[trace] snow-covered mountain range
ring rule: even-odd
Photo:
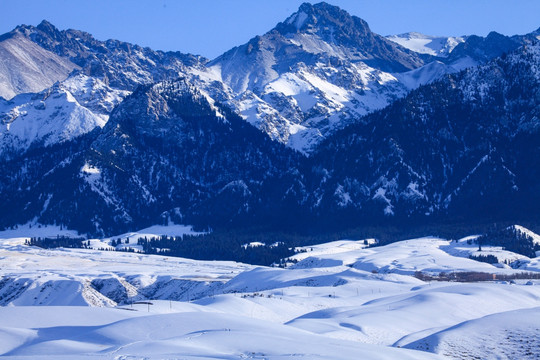
[[[509,37],[493,32],[486,36],[436,37],[413,33],[384,37],[372,32],[366,22],[330,4],[305,4],[275,27],[212,60],[189,54],[156,51],[116,40],[100,41],[79,30],[59,30],[45,20],[37,26],[20,25],[0,39],[0,357],[43,359],[315,359],[537,359],[540,354],[538,322],[540,315],[540,235],[536,233],[540,225],[540,31]],[[342,239],[344,234],[379,233],[352,237],[359,240]],[[60,243],[69,247],[80,242],[81,248],[56,248]]]
[[[407,91],[422,84],[418,79],[414,82],[401,80],[395,74],[419,68],[428,62],[427,58],[400,46],[372,32],[366,22],[334,6],[322,3],[317,5],[303,4],[298,11],[264,35],[255,37],[245,44],[234,48],[209,63],[210,68],[236,95],[237,106],[246,120],[258,127],[274,139],[278,140],[299,151],[309,153],[326,136],[357,118],[385,106],[394,100],[405,95]],[[434,79],[421,79],[427,81]]]
[[[100,234],[128,230],[135,224],[151,225],[168,218],[205,227],[257,224],[305,223],[357,225],[359,221],[415,218],[421,220],[470,215],[471,219],[529,215],[536,210],[537,128],[538,99],[534,96],[538,86],[538,31],[513,38],[491,32],[487,37],[435,38],[412,33],[386,38],[372,32],[366,22],[330,4],[305,4],[270,31],[211,60],[176,52],[161,52],[114,40],[100,41],[79,30],[59,30],[45,20],[36,27],[23,25],[0,37],[0,49],[12,65],[0,69],[0,88],[6,99],[0,99],[0,193],[6,205],[0,212],[0,227],[35,221],[68,225],[87,233]],[[493,207],[500,200],[512,206]],[[49,65],[37,68],[36,61]],[[483,182],[485,176],[497,182]]]
[[[334,6],[322,3],[315,5],[303,4],[299,10],[267,33],[227,52],[211,62],[199,57],[177,53],[164,53],[112,40],[104,42],[96,40],[89,34],[75,30],[60,31],[45,20],[36,27],[22,26],[3,36],[0,42],[6,54],[6,59],[24,59],[38,56],[42,62],[51,62],[50,67],[37,67],[25,59],[26,67],[6,66],[0,94],[7,99],[18,93],[41,91],[56,81],[62,81],[73,71],[98,78],[111,88],[131,91],[138,85],[181,76],[186,77],[215,100],[226,104],[271,137],[301,152],[310,153],[321,140],[360,117],[383,107],[417,87],[468,66],[478,64],[478,59],[466,51],[449,61],[448,55],[456,43],[463,42],[465,38],[446,38],[449,44],[446,51],[428,55],[417,47],[405,46],[403,41],[393,42],[372,32],[366,22]],[[508,40],[502,46],[503,52],[518,40]],[[483,43],[470,46],[476,52],[483,51]],[[492,51],[482,61],[498,55]],[[26,81],[14,81],[18,77],[33,79]],[[444,42],[438,38],[431,41]]]

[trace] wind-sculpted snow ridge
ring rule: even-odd
[[[184,359],[188,360],[203,359],[295,359],[302,357],[316,360],[320,359],[355,360],[360,353],[364,359],[413,359],[417,360],[440,359],[437,355],[412,350],[382,347],[337,339],[327,342],[327,338],[280,324],[265,322],[242,316],[200,311],[198,306],[189,307],[175,304],[176,309],[171,313],[157,314],[105,309],[97,311],[86,309],[76,312],[71,308],[59,307],[48,310],[56,314],[62,312],[64,321],[54,321],[58,326],[46,328],[46,321],[32,321],[32,327],[44,337],[34,337],[32,331],[19,330],[12,314],[0,309],[4,322],[0,352],[10,357],[30,356],[34,359],[80,359],[93,358],[121,360],[126,359]],[[39,308],[32,308],[28,311],[37,319],[50,318]],[[158,302],[151,306],[165,312],[166,305]],[[87,325],[84,319],[93,317],[92,325]],[[142,310],[144,306],[136,306],[135,310]]]

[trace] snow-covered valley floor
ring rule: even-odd
[[[493,281],[464,283],[452,282],[424,282],[413,276],[418,271],[432,274],[455,271],[476,271],[499,275],[540,271],[539,262],[501,249],[484,247],[483,251],[503,259],[519,260],[520,267],[516,270],[505,265],[495,266],[468,259],[477,249],[465,239],[455,242],[429,237],[399,242],[385,246],[365,248],[364,241],[346,240],[304,248],[307,252],[297,253],[287,269],[254,266],[232,262],[198,261],[178,258],[119,252],[76,249],[45,250],[24,245],[25,237],[18,233],[0,232],[0,358],[12,359],[283,359],[540,359],[540,280]]]

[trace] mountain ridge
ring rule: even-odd
[[[448,55],[412,71],[391,74],[365,64],[360,58],[349,60],[330,38],[330,21],[343,30],[357,23],[359,28],[344,41],[358,41],[358,33],[370,31],[365,23],[328,4],[303,6],[273,30],[235,49],[230,55],[245,68],[227,64],[241,78],[250,78],[250,67],[272,77],[265,80],[255,73],[253,86],[238,94],[225,80],[220,62],[195,58],[184,63],[179,57],[115,41],[101,42],[74,30],[60,31],[45,21],[37,27],[17,28],[46,47],[47,54],[62,54],[79,63],[81,69],[39,94],[18,95],[14,100],[1,102],[2,140],[21,133],[22,145],[13,142],[8,154],[0,159],[0,194],[7,205],[0,213],[0,227],[35,221],[68,225],[90,234],[107,234],[171,220],[196,225],[200,230],[216,227],[266,226],[297,228],[310,225],[319,230],[377,223],[420,223],[448,218],[459,221],[532,216],[538,209],[533,200],[538,198],[535,185],[538,120],[537,98],[528,93],[537,91],[537,45],[534,34],[511,39],[494,33],[487,38],[469,37]],[[96,121],[85,121],[73,130],[69,114],[78,114],[70,103]],[[390,40],[374,34],[367,39],[390,45]],[[464,62],[485,64],[461,72]],[[55,132],[45,132],[50,122],[55,123]],[[61,93],[57,104],[46,103]],[[402,48],[395,43],[389,50]]]

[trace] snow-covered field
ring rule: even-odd
[[[196,261],[187,259],[120,252],[74,249],[45,250],[24,245],[26,236],[63,234],[72,235],[69,231],[51,227],[27,226],[0,234],[0,357],[15,359],[294,359],[539,359],[540,353],[540,280],[493,281],[464,283],[452,282],[423,282],[412,275],[419,271],[431,274],[455,271],[475,271],[506,275],[526,271],[540,271],[538,261],[497,248],[483,246],[482,254],[494,254],[501,261],[510,259],[519,260],[519,269],[500,264],[496,266],[471,260],[468,256],[477,252],[477,246],[467,238],[452,242],[431,237],[403,241],[380,247],[366,247],[375,240],[347,240],[305,247],[291,259],[287,268],[260,267],[232,262]],[[120,236],[124,238],[140,234],[150,235],[159,231],[172,235],[191,228],[149,228],[139,232]]]

